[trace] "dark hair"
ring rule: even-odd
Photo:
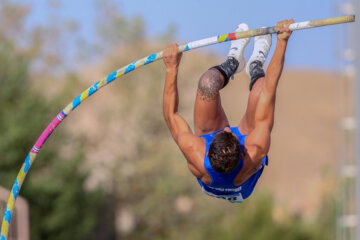
[[[239,141],[231,132],[222,131],[216,134],[213,139],[210,145],[208,153],[208,157],[211,165],[214,170],[220,173],[229,173],[233,171],[237,166],[240,160],[241,156],[241,149]]]

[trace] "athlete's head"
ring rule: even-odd
[[[214,170],[220,173],[229,173],[233,171],[237,166],[240,160],[241,156],[241,149],[239,141],[236,136],[235,136],[229,131],[221,131],[215,135],[210,145],[208,153],[208,157],[211,165]]]

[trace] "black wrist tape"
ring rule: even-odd
[[[233,57],[228,57],[226,60],[226,61],[219,65],[215,66],[211,68],[210,69],[214,68],[220,71],[224,78],[224,83],[222,88],[223,88],[228,84],[230,77],[234,74],[237,69],[239,65],[239,62]]]
[[[257,80],[258,79],[265,76],[265,73],[263,69],[263,64],[258,60],[256,60],[251,63],[249,68],[251,81],[250,80],[250,85],[249,87],[251,92],[253,86]]]

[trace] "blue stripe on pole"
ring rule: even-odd
[[[30,153],[29,153],[26,158],[25,161],[25,163],[24,172],[27,173],[30,167]]]
[[[72,105],[72,110],[74,110],[81,102],[81,95],[80,95],[74,99],[72,103],[73,107]]]
[[[127,74],[129,72],[134,70],[135,69],[135,65],[136,61],[134,62],[129,65],[128,66],[125,70],[124,73]]]
[[[7,207],[4,215],[4,218],[6,222],[10,223],[11,219],[11,213],[8,209],[7,211]]]
[[[151,63],[156,59],[157,54],[153,54],[149,56],[148,57],[146,61],[145,61],[144,65]]]
[[[15,200],[16,200],[20,190],[17,179],[16,180],[13,187],[12,192]]]
[[[106,80],[108,84],[109,83],[115,80],[116,79],[117,71],[114,71],[114,72],[109,75],[108,76]]]
[[[92,86],[89,88],[88,96],[90,96],[98,90],[98,85],[99,81],[97,82]]]

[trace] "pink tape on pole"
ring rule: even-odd
[[[47,139],[61,122],[63,120],[66,118],[66,114],[65,116],[62,112],[58,114],[47,127],[43,132],[40,137],[35,144],[32,150],[31,151],[35,153],[37,153],[41,148],[46,141]]]

